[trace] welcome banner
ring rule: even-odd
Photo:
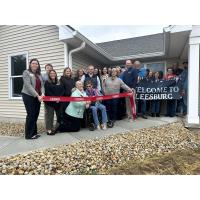
[[[136,88],[136,99],[145,100],[161,100],[176,99],[180,99],[181,97],[180,93],[181,89],[180,82],[176,82],[176,80],[160,80],[157,82],[153,82],[145,80],[143,80],[139,82]]]

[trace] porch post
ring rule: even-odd
[[[199,125],[200,121],[199,120],[199,66],[200,61],[199,57],[200,53],[199,49],[200,51],[199,45],[200,47],[200,37],[193,36],[192,37],[192,32],[189,41],[189,57],[188,76],[188,111],[187,122],[189,126],[195,125]],[[200,36],[200,32],[199,35]]]

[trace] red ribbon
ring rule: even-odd
[[[126,92],[128,93],[113,94],[111,95],[99,96],[81,97],[75,97],[53,96],[45,96],[43,97],[43,101],[58,102],[70,102],[89,101],[98,101],[112,99],[127,97],[129,97],[131,106],[133,119],[137,118],[136,117],[136,111],[135,100],[132,93]]]

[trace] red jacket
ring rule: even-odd
[[[165,80],[175,79],[176,77],[176,75],[172,74],[168,74],[165,76]]]

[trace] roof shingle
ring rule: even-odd
[[[97,45],[101,47],[103,49],[108,53],[115,57],[143,54],[157,52],[163,52],[164,50],[164,42],[163,33],[159,33],[159,34],[150,35],[146,36],[131,38],[119,40],[112,41],[100,43],[97,43]]]

